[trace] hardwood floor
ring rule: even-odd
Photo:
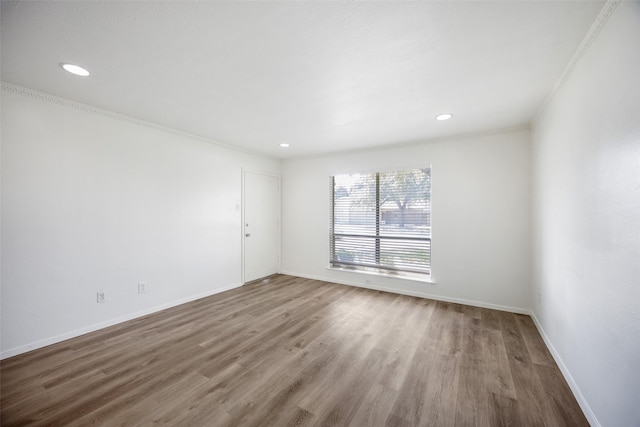
[[[66,426],[124,426],[162,424],[182,426],[308,426],[585,426],[589,425],[528,315],[526,316],[363,289],[288,276],[278,276],[2,361],[1,366],[1,425],[6,426],[29,425]]]

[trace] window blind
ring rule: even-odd
[[[331,177],[330,184],[331,207],[330,238],[330,264],[335,267],[378,271],[390,273],[408,272],[430,274],[431,266],[431,168],[421,168],[408,170],[380,173],[336,175]]]

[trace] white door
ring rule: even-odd
[[[243,217],[244,235],[244,246],[243,279],[245,283],[278,273],[280,258],[280,181],[279,177],[254,172],[244,171],[244,213]]]

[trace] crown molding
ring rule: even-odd
[[[570,78],[574,71],[608,22],[610,18],[618,6],[623,0],[607,0],[605,4],[579,46],[555,84],[534,116],[531,122],[535,122],[543,111],[553,98],[561,86]]]
[[[138,119],[122,114],[78,102],[46,93],[5,82],[0,82],[0,91],[29,98],[85,113],[102,116],[110,119],[133,124],[193,139],[215,145],[228,150],[265,158],[279,160],[275,157],[229,145],[218,141],[175,129]]]
[[[158,129],[166,129],[161,126],[110,111],[62,98],[49,94],[4,82],[1,82],[1,89],[2,91],[48,103],[86,113],[103,116],[108,118],[135,124]]]
[[[283,164],[301,160],[309,160],[327,158],[333,157],[339,155],[349,155],[353,154],[377,152],[398,149],[417,147],[429,144],[444,143],[454,141],[462,141],[470,139],[482,138],[519,132],[531,132],[530,124],[522,124],[513,126],[494,129],[488,129],[456,134],[395,143],[390,143],[362,148],[348,149],[323,153],[318,153],[300,156],[281,158]]]

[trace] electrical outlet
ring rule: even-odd
[[[146,293],[147,289],[147,287],[146,283],[138,283],[138,293],[141,294]]]
[[[98,290],[97,293],[97,303],[104,303],[106,300],[106,294],[104,290]]]

